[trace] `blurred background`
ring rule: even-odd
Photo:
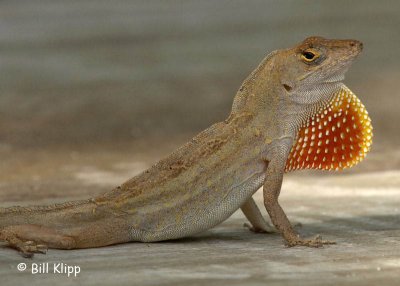
[[[17,0],[19,1],[0,1],[0,138],[2,146],[42,148],[91,144],[133,143],[146,138],[161,138],[171,140],[183,134],[191,135],[226,117],[230,110],[232,100],[243,79],[255,68],[264,56],[274,49],[291,47],[312,34],[331,38],[354,38],[364,42],[365,50],[347,75],[346,83],[366,105],[371,115],[375,129],[375,146],[386,144],[392,148],[399,144],[400,98],[398,88],[400,77],[400,16],[400,4],[397,0],[381,2],[377,1],[195,1],[113,1]]]
[[[30,180],[43,185],[46,175],[52,183],[58,173],[63,178],[77,165],[115,168],[115,163],[124,165],[112,175],[116,184],[132,175],[145,167],[171,151],[214,122],[225,119],[229,113],[234,95],[241,83],[268,53],[275,49],[291,47],[312,34],[331,38],[354,38],[364,42],[364,52],[349,71],[345,82],[363,102],[369,111],[373,122],[375,136],[372,151],[365,162],[349,172],[355,172],[398,168],[400,164],[399,142],[400,100],[399,92],[400,68],[400,2],[395,0],[382,2],[372,1],[210,1],[153,1],[30,0],[4,1],[0,2],[0,154],[2,158],[0,179],[15,186],[13,178],[24,186]],[[98,178],[105,178],[97,173]]]

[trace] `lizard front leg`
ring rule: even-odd
[[[318,236],[312,239],[304,239],[294,230],[285,213],[279,203],[278,198],[280,193],[288,149],[290,150],[286,144],[283,144],[273,149],[273,152],[268,157],[266,164],[268,164],[263,188],[264,204],[273,224],[282,235],[289,247],[295,246],[300,245],[298,246],[320,247],[326,244],[335,244],[335,242],[322,240],[320,236]]]
[[[248,228],[252,231],[258,233],[275,233],[276,229],[267,222],[262,215],[253,198],[252,197],[246,201],[241,207],[241,209],[244,214],[249,221],[251,225],[250,225],[246,223],[243,225]]]

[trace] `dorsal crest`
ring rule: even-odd
[[[330,103],[307,121],[300,129],[287,161],[285,171],[287,172],[295,170],[306,169],[339,170],[351,167],[361,161],[369,151],[372,143],[372,127],[370,118],[366,109],[353,92],[343,85],[341,89],[335,93]]]

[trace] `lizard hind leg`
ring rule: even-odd
[[[34,253],[46,253],[47,248],[70,249],[74,248],[76,243],[74,238],[60,233],[54,229],[38,225],[27,224],[23,225],[19,225],[7,226],[0,230],[0,241],[6,241],[10,247],[14,248],[20,252],[23,256],[28,258],[32,257]]]
[[[253,198],[249,198],[241,207],[241,209],[244,214],[248,220],[249,220],[250,224],[246,223],[243,225],[246,227],[251,231],[253,232],[260,233],[273,233],[277,232],[275,228],[273,226],[269,225],[262,215],[260,210],[255,202]]]

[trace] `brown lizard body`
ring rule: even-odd
[[[46,247],[64,249],[96,247],[132,241],[160,241],[188,236],[210,228],[223,221],[240,207],[252,224],[252,230],[270,232],[274,230],[263,218],[252,197],[257,189],[264,186],[264,203],[273,223],[289,245],[320,246],[327,242],[318,238],[309,240],[301,239],[293,229],[278,202],[278,198],[284,172],[304,168],[341,169],[357,163],[369,149],[371,133],[369,118],[364,118],[363,106],[347,104],[347,99],[354,96],[341,82],[348,67],[362,49],[362,44],[354,40],[329,40],[313,36],[294,48],[276,51],[267,56],[244,82],[235,97],[231,113],[227,120],[214,124],[173,153],[147,170],[111,191],[92,199],[44,207],[14,207],[0,209],[0,239],[27,255],[43,251]],[[337,130],[343,129],[347,135],[343,137]],[[354,128],[347,132],[349,121]],[[324,138],[317,132],[323,128]],[[328,128],[333,133],[326,137]],[[331,120],[336,125],[332,129]],[[327,156],[322,156],[327,149]]]

